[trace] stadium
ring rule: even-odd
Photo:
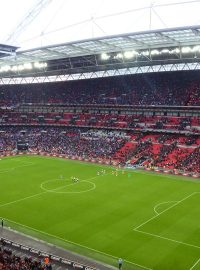
[[[0,219],[0,270],[65,270],[81,269],[90,270],[200,270],[200,80],[200,24],[195,19],[200,4],[199,0],[170,2],[155,1],[143,6],[129,1],[130,9],[103,1],[81,3],[76,0],[71,6],[64,1],[44,0],[19,1],[18,5],[9,0],[13,11],[20,10],[14,16],[18,16],[19,25],[13,20],[14,27],[5,26],[0,37]],[[164,9],[172,21],[167,25]],[[148,22],[142,24],[143,12]],[[87,20],[85,13],[88,8],[90,12]],[[75,20],[75,12],[80,18]],[[60,27],[55,19],[60,20]],[[106,5],[107,13],[103,13]]]

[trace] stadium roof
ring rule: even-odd
[[[200,70],[200,26],[186,27],[146,31],[109,36],[83,40],[48,46],[27,50],[17,50],[16,53],[0,58],[0,84],[43,82],[66,80],[73,80],[130,74],[152,72],[157,72],[183,70]],[[24,80],[25,76],[30,78]]]
[[[18,47],[8,45],[0,44],[0,58],[12,55],[15,53],[18,48]]]
[[[59,59],[76,57],[92,55],[101,55],[102,53],[119,52],[124,52],[132,50],[137,51],[153,49],[168,48],[191,46],[200,45],[200,26],[192,26],[190,27],[185,27],[159,30],[147,31],[102,37],[93,39],[89,39],[48,46],[27,50],[22,51],[18,50],[15,55],[10,55],[6,57],[0,59],[0,65],[6,64],[7,65],[14,65],[23,63],[27,62],[42,61],[57,60]]]

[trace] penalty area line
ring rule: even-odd
[[[148,222],[153,220],[158,217],[162,214],[166,212],[179,204],[189,198],[195,194],[197,194],[200,192],[194,192],[189,195],[185,197],[181,200],[176,202],[176,203],[171,206],[167,208],[163,211],[159,213],[156,215],[155,215],[149,219],[142,223],[133,229],[136,230],[140,228],[144,225],[148,223]]]
[[[162,202],[156,205],[155,204],[154,211],[156,214],[157,216],[159,213],[156,209],[161,205],[169,203],[176,203],[179,201],[164,201],[166,202]],[[161,212],[160,211],[160,213],[161,213]]]
[[[155,234],[154,234],[147,232],[136,229],[134,229],[134,231],[144,234],[155,237],[156,238],[158,238],[173,242],[179,244],[180,244],[191,247],[198,249],[200,249],[200,246],[198,246],[191,244],[180,241],[173,239],[162,236]]]
[[[199,258],[189,270],[193,270],[198,264],[200,262],[200,258]]]

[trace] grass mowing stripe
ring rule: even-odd
[[[16,167],[14,167],[4,170],[0,170],[0,173],[7,173],[16,169],[23,167],[32,166],[36,164],[32,162],[28,163],[30,164],[21,165]]]
[[[164,173],[160,173],[152,171],[148,172],[147,171],[142,169],[138,170],[139,169],[134,170],[126,169],[128,171],[137,173],[146,175],[158,177],[167,178],[175,180],[179,180],[188,182],[188,181],[199,184],[199,182],[200,178],[195,178],[179,175],[169,175]]]
[[[196,264],[197,266],[200,261],[200,257],[195,263],[189,270],[191,270],[195,268],[196,266]]]
[[[29,196],[26,197],[21,199],[16,200],[3,204],[0,205],[0,208],[5,206],[20,202],[30,198],[31,198],[47,193],[47,191],[46,191],[39,193]]]
[[[149,222],[150,221],[156,218],[167,211],[171,209],[182,202],[189,198],[195,194],[197,194],[200,192],[193,192],[193,193],[183,198],[182,200],[178,201],[174,204],[158,214],[149,219],[133,229],[136,230],[138,229]]]
[[[26,197],[21,199],[16,200],[0,205],[0,208],[5,206],[13,204],[19,202],[23,201],[27,199],[35,197],[40,195],[45,194],[49,192],[53,192],[63,188],[67,186],[65,185],[66,186],[59,187],[55,189],[52,190],[54,191],[47,191],[47,190],[43,192],[39,193],[29,196]],[[90,178],[86,180],[81,180],[83,181],[92,180],[100,176],[95,176],[97,177]],[[57,179],[50,179],[53,180],[59,180]],[[50,181],[49,179],[48,181]]]
[[[154,211],[156,214],[157,215],[160,213],[156,211],[158,210],[156,210],[158,206],[169,203],[175,203],[179,201],[165,201],[167,202],[163,202],[158,204],[154,207]]]
[[[99,251],[95,249],[88,247],[84,245],[79,244],[72,241],[70,241],[66,239],[54,235],[31,227],[26,225],[22,224],[19,223],[6,218],[4,218],[4,220],[15,224],[20,226],[31,230],[39,233],[42,234],[52,237],[56,239],[58,239],[63,241],[80,247],[86,249],[102,254],[108,257],[110,257],[117,260],[119,258],[110,254],[104,253],[106,252]],[[143,266],[139,264],[125,260],[124,261],[126,262],[141,268],[143,269],[150,270],[154,270],[145,266]]]
[[[143,231],[136,229],[134,229],[134,231],[144,234],[152,236],[158,238],[166,240],[180,244],[191,247],[195,248],[200,249],[200,246],[198,246],[191,244],[180,241],[165,237],[158,235]]]
[[[27,234],[73,251],[78,253],[115,266],[118,264],[116,258],[121,257],[124,261],[123,270],[144,269],[143,265],[155,270],[173,269],[180,270],[188,270],[200,257],[200,249],[171,241],[174,239],[200,246],[200,236],[197,222],[200,218],[199,201],[199,196],[195,195],[182,204],[176,207],[140,228],[136,231],[131,230],[151,217],[165,210],[189,194],[200,191],[200,182],[192,179],[170,175],[160,175],[156,173],[144,173],[144,171],[134,171],[120,170],[117,177],[110,172],[116,170],[110,167],[82,162],[52,158],[25,156],[17,157],[18,161],[7,158],[5,162],[1,162],[0,169],[4,171],[15,166],[19,169],[0,175],[1,198],[2,204],[8,204],[8,206],[0,207],[0,215],[10,220],[38,229],[38,232],[7,221],[5,225]],[[50,193],[45,194],[40,188],[42,181],[53,178],[58,179],[62,174],[64,178],[70,179],[74,175],[80,180],[94,178],[90,182],[96,184],[96,189],[92,192],[75,195],[61,195]],[[80,183],[80,186],[63,187],[67,182],[62,183],[57,182],[43,186],[54,190],[58,187],[58,192],[65,191],[85,190],[93,186],[89,183]],[[143,234],[142,230],[147,232],[152,223],[155,224],[155,231],[149,231],[159,236]],[[180,211],[187,210],[188,215],[174,214],[180,206]],[[102,167],[106,170],[107,175],[97,176]],[[173,239],[158,239],[163,235]],[[166,229],[169,235],[163,234],[161,229]],[[35,166],[28,166],[29,162],[35,162]],[[81,248],[81,244],[93,249]],[[13,203],[17,200],[24,200],[20,203]],[[136,262],[142,267],[130,264]],[[18,167],[24,164],[28,167]],[[199,268],[199,262],[194,269]],[[163,202],[170,202],[164,206]],[[44,234],[50,233],[52,237]],[[39,196],[40,191],[44,195]],[[29,199],[30,195],[35,197]],[[102,254],[113,254],[109,256]],[[58,238],[65,239],[65,242]]]

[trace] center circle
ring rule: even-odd
[[[96,185],[92,182],[86,180],[82,180],[78,182],[74,183],[70,182],[70,180],[66,180],[55,179],[51,180],[48,180],[41,183],[40,188],[45,191],[48,192],[60,194],[72,194],[88,192],[94,190],[96,187]],[[62,185],[55,188],[48,188],[48,184],[50,183],[53,185],[61,184],[62,182]],[[77,190],[79,191],[74,190],[77,186],[80,187],[80,185],[84,185],[83,186],[83,190]],[[68,191],[60,191],[64,188],[68,188],[66,187],[71,187],[72,190]],[[85,184],[86,187],[84,187]]]

